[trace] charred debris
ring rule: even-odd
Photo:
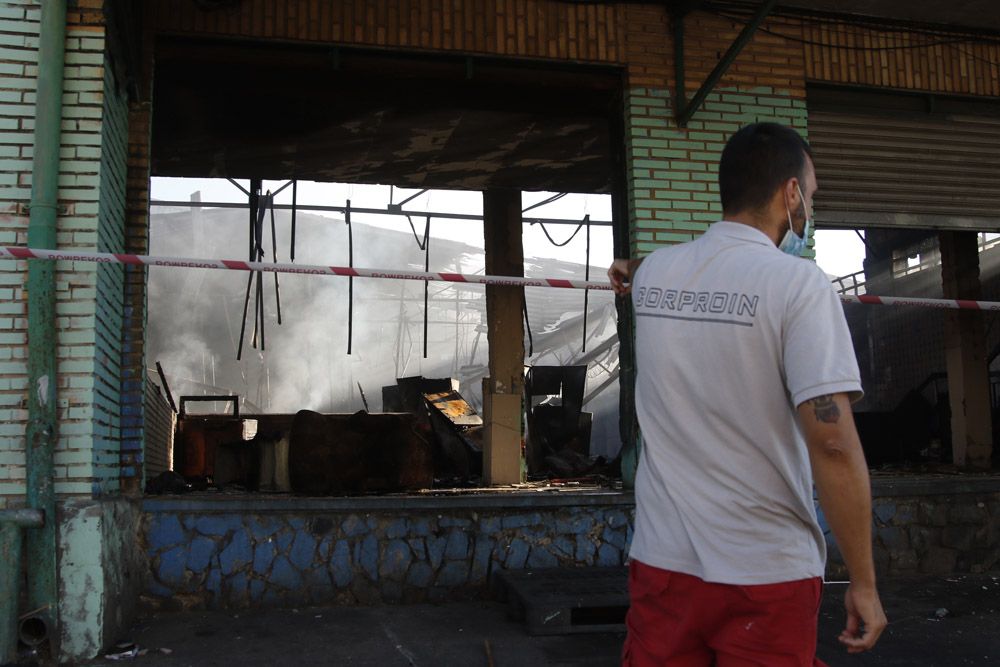
[[[173,468],[148,481],[146,492],[153,494],[199,491],[330,496],[405,493],[447,494],[486,491],[482,487],[484,420],[460,392],[456,379],[436,379],[418,376],[398,378],[396,384],[382,387],[383,413],[361,410],[352,414],[324,414],[305,409],[292,414],[240,414],[238,396],[181,396],[175,435]],[[535,366],[528,370],[525,383],[525,439],[521,440],[526,482],[510,488],[560,488],[617,486],[619,462],[589,457],[592,414],[582,411],[586,366]],[[222,400],[230,405],[224,414],[191,413],[188,409],[191,403]]]

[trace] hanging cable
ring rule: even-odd
[[[956,40],[961,37],[962,41],[991,44],[1000,43],[996,37],[983,34],[972,34],[964,31],[961,26],[941,27],[894,23],[893,19],[870,16],[853,15],[810,14],[806,12],[793,15],[774,14],[769,18],[769,22],[780,24],[790,27],[798,27],[804,25],[844,26],[865,28],[900,34],[914,34],[939,38],[943,35],[953,35]],[[721,2],[706,2],[701,9],[707,13],[733,20],[746,20],[747,14],[740,12],[740,8],[729,3]]]
[[[270,211],[270,216],[272,240],[272,261],[277,265],[277,251],[275,213],[273,204],[274,202],[274,195],[268,191],[266,200],[269,205]],[[279,326],[282,324],[280,294],[278,275],[275,271],[274,278],[277,318],[277,322]]]
[[[918,29],[911,26],[903,28],[882,23],[876,20],[851,20],[810,16],[793,23],[776,16],[772,21],[795,29],[802,25],[815,25],[848,26],[911,35],[920,35],[933,38],[927,41],[914,44],[883,46],[863,46],[843,44],[834,44],[801,38],[761,26],[757,30],[789,41],[806,45],[826,47],[838,50],[875,52],[916,49],[961,44],[996,44],[997,40],[982,36],[962,35],[956,31]],[[726,8],[716,4],[710,4],[703,7],[706,12],[736,23],[746,23],[747,17],[736,12],[734,8]]]
[[[584,216],[584,222],[586,229],[586,247],[585,276],[585,280],[589,282],[590,278],[590,251],[591,237],[590,214]],[[589,287],[584,292],[583,323],[583,337],[581,354],[586,353],[587,329],[587,324],[589,305]]]
[[[291,220],[291,235],[290,256],[290,260],[293,264],[295,260],[296,236],[296,219],[297,197],[297,181],[292,181],[292,197]]]
[[[248,195],[249,220],[248,231],[248,259],[255,262],[257,258],[256,235],[256,222],[258,214],[260,191],[262,184],[262,179],[251,179],[250,191],[246,190],[230,178],[229,181]],[[250,295],[254,279],[254,272],[250,272],[247,281],[237,355],[237,361],[241,360],[248,315]],[[255,301],[255,321],[257,316],[257,305]]]
[[[526,303],[526,299],[522,298],[522,309],[525,326],[525,330],[527,334],[529,345],[528,357],[533,356],[533,338],[530,325]]]
[[[431,217],[429,214],[426,218],[426,223],[424,237],[423,241],[421,241],[415,229],[415,226],[411,217],[409,214],[404,214],[409,223],[417,245],[420,250],[425,250],[428,238],[428,231]]]
[[[429,301],[429,280],[424,280],[424,298],[423,339],[423,357],[425,360],[428,356],[428,329],[429,311],[428,307]],[[425,272],[429,272],[429,248],[431,216],[427,215],[426,220],[423,244],[423,248],[425,255],[425,263],[424,268]]]
[[[417,233],[411,215],[405,214],[410,226],[416,242],[419,249],[425,252],[425,272],[429,272],[429,246],[431,215],[426,215],[425,228],[422,242]],[[429,314],[428,310],[429,296],[429,281],[424,280],[424,287],[423,335],[423,358],[426,359],[428,355],[428,324]]]
[[[348,281],[349,292],[348,315],[348,337],[347,354],[351,356],[352,350],[353,326],[353,276],[349,276]],[[346,203],[345,212],[345,222],[347,226],[348,233],[349,267],[353,269],[353,234],[351,220],[351,201],[349,198]]]
[[[538,224],[544,234],[551,244],[557,247],[562,247],[571,242],[583,227],[584,223],[580,223],[569,237],[564,241],[560,243],[555,241],[547,231],[543,223],[539,222],[532,222],[531,225]]]
[[[256,292],[255,325],[252,346],[256,349],[259,332],[260,352],[265,351],[265,337],[263,272],[257,271]],[[258,262],[264,260],[263,239],[263,223],[270,194],[259,197],[258,201],[257,216],[254,229],[256,248],[255,257]]]

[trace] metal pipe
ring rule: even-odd
[[[19,585],[21,574],[21,555],[22,545],[21,527],[15,523],[3,522],[0,526],[0,664],[13,664],[16,660],[18,620]]]
[[[20,508],[17,509],[0,510],[0,664],[13,664],[16,660],[17,654],[19,586],[21,578],[22,544],[22,528],[38,528],[44,524],[44,515],[40,509]]]
[[[29,508],[41,510],[46,518],[43,526],[27,533],[25,558],[28,565],[28,608],[43,610],[37,616],[50,640],[53,658],[58,656],[57,526],[55,521],[54,450],[58,438],[56,393],[57,377],[56,347],[55,264],[32,262],[28,268],[28,422],[26,428],[26,500]],[[51,0],[41,3],[38,67],[33,145],[32,187],[28,233],[29,247],[56,248],[56,232],[66,25],[66,0]]]
[[[353,276],[350,276],[348,286],[348,335],[347,354],[352,355],[353,331],[353,305],[354,301],[353,292]],[[345,221],[348,233],[348,239],[349,267],[353,268],[353,231],[351,223],[351,202],[348,198],[346,202],[345,213]]]
[[[21,620],[18,629],[18,639],[26,645],[30,647],[35,647],[44,643],[48,635],[48,629],[44,619],[37,615],[32,615]]]
[[[22,528],[36,528],[44,526],[44,514],[40,509],[26,508],[19,508],[17,509],[8,509],[0,510],[0,524],[5,525],[9,524],[18,526]]]

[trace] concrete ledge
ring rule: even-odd
[[[950,495],[957,495],[975,493],[1000,493],[1000,475],[994,474],[970,475],[934,475],[887,477],[873,476],[872,481],[872,494],[874,498],[887,497]]]
[[[182,495],[143,498],[143,511],[148,513],[169,512],[238,512],[255,513],[278,512],[335,512],[479,509],[508,509],[517,510],[543,508],[611,506],[618,507],[632,507],[636,503],[632,491],[550,491],[444,495],[440,496],[422,495],[403,495],[356,497],[308,497],[268,496]]]
[[[551,490],[543,491],[440,495],[392,495],[349,497],[312,497],[255,495],[235,496],[216,494],[197,494],[144,497],[141,508],[146,512],[189,511],[259,512],[318,511],[322,512],[400,510],[440,510],[460,508],[520,509],[540,507],[609,506],[634,506],[635,501],[633,491],[607,490]],[[888,477],[872,476],[872,494],[874,498],[909,496],[956,495],[974,493],[1000,493],[1000,474],[954,476],[932,475]]]

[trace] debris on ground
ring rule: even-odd
[[[140,649],[138,645],[128,642],[125,642],[114,645],[117,652],[105,654],[105,658],[112,661],[118,661],[129,660],[147,653],[148,649]]]

